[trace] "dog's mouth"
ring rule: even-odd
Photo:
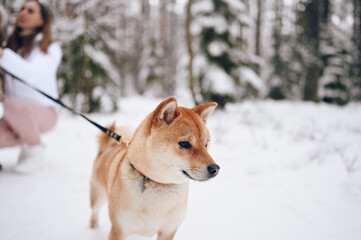
[[[183,174],[185,175],[192,180],[196,181],[196,179],[195,179],[188,174],[185,170],[182,170]]]
[[[190,175],[187,171],[183,170],[182,169],[183,174],[189,178],[190,179],[194,181],[206,181],[210,179],[210,177],[202,178],[195,178]]]

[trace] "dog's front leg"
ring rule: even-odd
[[[126,236],[124,236],[123,232],[120,227],[121,226],[115,225],[113,223],[109,237],[109,240],[125,240],[126,238]]]
[[[173,240],[176,232],[177,230],[176,228],[174,231],[168,232],[163,231],[159,231],[158,234],[157,240]]]

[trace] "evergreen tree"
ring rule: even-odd
[[[58,21],[62,22],[57,26],[62,29],[62,35],[58,35],[62,43],[63,50],[63,60],[58,72],[60,84],[60,96],[63,98],[68,98],[75,108],[84,112],[93,112],[103,110],[112,111],[116,109],[116,98],[113,90],[116,83],[114,80],[119,78],[118,74],[111,60],[111,55],[112,49],[110,45],[112,37],[112,25],[111,18],[105,17],[109,12],[112,6],[106,4],[101,1],[84,1],[75,3],[67,3],[62,6],[66,13],[65,17],[58,16]]]
[[[330,20],[333,14],[332,2],[328,0],[309,0],[298,3],[296,14],[297,14],[297,20],[296,24],[297,30],[297,44],[292,51],[301,57],[295,60],[301,65],[301,69],[305,69],[305,74],[300,75],[299,87],[303,86],[303,100],[308,100],[316,102],[320,100],[331,103],[342,105],[346,104],[350,99],[350,56],[348,48],[349,44],[349,40],[348,35],[344,29],[334,25]]]
[[[333,25],[330,19],[333,13],[333,5],[331,1],[327,0],[322,0],[320,3],[320,52],[322,63],[320,85],[320,96],[323,101],[340,105],[343,105],[348,103],[350,99],[350,68],[351,66],[350,61],[351,57],[346,46],[351,44],[346,44],[349,40],[345,37],[347,34]]]
[[[262,84],[255,72],[259,67],[257,63],[251,60],[253,56],[247,49],[245,41],[241,36],[241,32],[243,28],[247,27],[250,20],[245,11],[244,3],[240,1],[214,0],[203,0],[194,2],[194,19],[191,28],[196,32],[191,32],[194,36],[198,34],[198,50],[196,48],[194,72],[202,93],[203,100],[207,100],[217,101],[222,108],[227,102],[239,100],[248,97],[256,97]]]

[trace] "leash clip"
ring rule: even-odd
[[[120,144],[125,144],[127,148],[130,144],[130,141],[126,139],[122,138],[117,142]]]
[[[123,138],[123,136],[119,135],[116,133],[108,129],[107,128],[105,134],[112,138],[116,140],[118,144],[124,144],[128,147],[130,143],[130,141],[128,140]]]

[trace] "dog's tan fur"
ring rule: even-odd
[[[129,146],[119,144],[104,134],[99,137],[100,146],[98,155],[94,163],[93,172],[91,180],[91,204],[92,210],[91,227],[96,227],[98,219],[98,212],[101,205],[108,199],[109,203],[109,213],[112,225],[109,240],[125,240],[129,235],[136,234],[148,237],[158,234],[158,240],[172,240],[178,227],[183,220],[186,212],[189,179],[200,181],[206,180],[217,175],[219,168],[208,153],[207,148],[210,138],[209,133],[205,125],[208,118],[216,108],[217,103],[211,103],[191,109],[178,107],[176,99],[170,98],[161,103],[143,122],[136,131]],[[142,193],[136,184],[142,173],[149,179],[145,181],[145,191]],[[121,134],[131,140],[131,134],[125,129],[116,129]],[[178,143],[187,141],[191,144],[191,148],[184,148]],[[114,124],[110,130],[115,130]]]

